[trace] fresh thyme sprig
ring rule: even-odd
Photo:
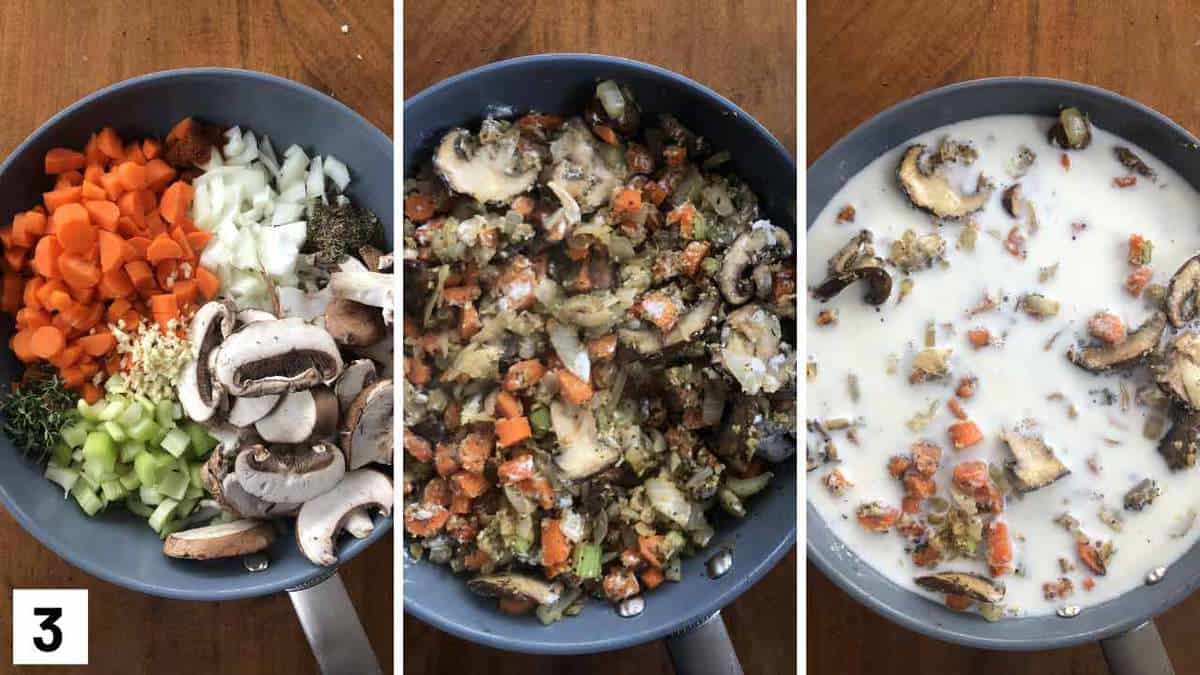
[[[75,413],[76,396],[65,387],[61,379],[52,372],[44,371],[14,386],[13,391],[0,402],[0,414],[3,418],[2,430],[25,455],[40,463],[44,461],[60,438],[61,430],[72,421]]]

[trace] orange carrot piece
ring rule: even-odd
[[[85,203],[88,201],[107,201],[108,198],[107,193],[103,187],[97,183],[85,180],[81,186],[81,196]]]
[[[75,365],[83,353],[82,348],[77,345],[71,345],[65,347],[54,355],[49,357],[44,357],[53,365],[61,370]],[[35,340],[32,344],[36,345],[37,332],[34,335]],[[58,331],[59,330],[51,325],[52,330]]]
[[[122,187],[118,178],[115,173],[104,173],[100,178],[100,185],[104,188],[108,198],[113,201],[117,201],[125,191]]]
[[[96,228],[90,223],[90,217],[86,208],[79,204],[65,204],[52,215],[52,226],[55,231],[57,239],[65,251],[71,253],[84,254],[91,250],[96,244]]]
[[[102,166],[108,162],[108,158],[100,150],[99,146],[98,135],[93,133],[86,144],[83,152],[87,165],[92,166]]]
[[[99,134],[97,141],[99,150],[111,160],[121,160],[124,156],[124,150],[123,143],[120,138],[112,127],[105,127]]]
[[[123,299],[135,291],[134,285],[124,268],[119,267],[109,271],[103,272],[98,287],[101,296],[107,299],[112,299],[128,303]],[[110,319],[115,320],[130,309],[126,306],[114,312]]]
[[[521,416],[498,420],[495,423],[495,429],[497,436],[497,442],[500,447],[508,447],[531,437],[531,429],[528,418]]]
[[[44,278],[60,278],[59,259],[63,252],[63,248],[56,236],[45,236],[40,239],[35,248],[33,265],[36,272]]]
[[[59,259],[59,269],[63,279],[70,287],[85,288],[97,285],[101,277],[101,272],[97,264],[75,253],[66,252]]]
[[[665,579],[665,574],[661,569],[654,567],[650,567],[641,571],[639,575],[644,586],[648,589],[652,590],[662,584]]]
[[[87,287],[70,287],[69,292],[72,298],[79,303],[84,304],[90,304],[95,297],[96,293],[96,286],[89,286]]]
[[[523,408],[520,401],[512,394],[506,391],[500,391],[496,397],[495,404],[497,413],[504,418],[512,418],[521,416],[523,413]]]
[[[110,352],[116,346],[116,341],[113,335],[108,332],[102,332],[82,337],[76,341],[83,349],[85,353],[91,356],[101,356]]]
[[[590,383],[584,381],[565,368],[560,368],[556,370],[560,386],[560,392],[567,401],[576,405],[580,405],[589,400],[593,396],[593,391]]]
[[[23,305],[27,308],[38,310],[42,310],[42,304],[38,296],[38,292],[46,280],[40,276],[36,276],[27,280],[23,293]]]
[[[124,242],[119,235],[101,229],[98,233],[101,269],[104,272],[110,272],[124,264]]]
[[[176,140],[180,140],[188,136],[193,134],[196,126],[195,120],[190,116],[181,120],[174,125],[165,138],[165,142],[169,145]]]
[[[542,518],[541,523],[541,538],[542,564],[547,567],[565,563],[570,557],[571,545],[562,530],[560,519]]]
[[[49,175],[61,174],[70,171],[82,169],[85,164],[85,154],[66,148],[53,148],[46,153],[44,160],[45,173]]]
[[[158,294],[150,297],[150,304],[152,313],[156,315],[169,315],[173,316],[178,314],[178,305],[176,296],[173,294]]]
[[[201,252],[212,239],[212,235],[206,231],[199,231],[189,232],[186,235],[190,247],[197,254]]]
[[[13,246],[4,249],[4,257],[10,269],[15,272],[21,271],[25,265],[25,260],[28,253],[28,248]]]
[[[66,290],[54,290],[49,295],[49,301],[46,305],[53,310],[59,312],[64,312],[74,306],[75,302],[70,293]]]
[[[151,241],[148,237],[135,236],[125,240],[134,250],[131,260],[146,260],[147,254]]]
[[[46,312],[42,310],[29,307],[23,307],[17,313],[16,320],[17,326],[23,329],[31,328],[35,329],[50,324],[51,320],[51,316]]]
[[[147,161],[141,149],[141,144],[135,141],[133,141],[125,145],[124,149],[124,153],[126,161],[131,162],[137,165],[145,165],[146,161]]]
[[[82,187],[76,186],[58,189],[43,193],[43,202],[48,212],[52,215],[56,209],[65,204],[72,203],[79,203],[82,199]]]
[[[155,158],[159,157],[162,152],[163,147],[161,142],[154,138],[147,138],[142,141],[142,153],[148,161],[154,160]]]
[[[467,497],[474,498],[478,497],[483,494],[488,490],[489,486],[488,480],[481,475],[463,471],[459,471],[451,476],[451,483],[455,492],[466,495]]]
[[[179,307],[183,308],[191,305],[195,302],[198,295],[197,283],[193,280],[184,279],[176,281],[172,290],[177,300]]]
[[[160,288],[167,291],[172,290],[174,284],[178,279],[178,270],[179,264],[177,259],[166,259],[159,262],[155,265],[155,280]]]
[[[44,326],[35,330],[31,336],[30,349],[35,355],[41,358],[50,358],[60,353],[65,348],[65,338],[62,332],[53,326]]]
[[[84,206],[88,213],[92,222],[98,227],[109,232],[115,232],[117,229],[117,224],[120,217],[120,212],[117,204],[102,197],[98,200],[85,201]]]
[[[196,259],[196,255],[189,242],[187,233],[181,227],[177,226],[168,233],[172,240],[178,244],[183,253],[181,258],[186,260],[193,261]]]
[[[81,387],[80,393],[82,398],[90,405],[95,403],[103,397],[103,391],[97,386],[90,382],[84,382]]]
[[[94,163],[89,161],[86,166],[83,175],[85,184],[90,183],[95,186],[104,189],[100,179],[104,174],[103,166],[99,163]]]
[[[81,173],[75,170],[71,170],[59,174],[54,184],[54,189],[57,190],[73,187],[81,187],[83,182],[83,178]]]
[[[146,188],[156,193],[163,191],[168,185],[177,175],[177,171],[163,160],[156,158],[151,158],[145,165],[147,176]]]
[[[151,263],[156,265],[163,260],[176,259],[183,257],[183,250],[178,243],[166,235],[159,235],[152,241],[147,249],[147,260]]]
[[[206,301],[214,298],[220,287],[220,282],[218,277],[204,267],[197,267],[195,271],[195,280],[200,294]]]
[[[153,288],[155,284],[154,275],[152,269],[146,261],[136,260],[125,264],[123,269],[127,274],[135,289],[140,290],[147,288]]]
[[[14,334],[10,341],[9,346],[20,361],[27,363],[33,362],[38,358],[32,351],[31,344],[33,329],[21,330]]]
[[[172,224],[176,224],[186,217],[188,209],[194,197],[194,187],[182,181],[176,181],[169,186],[163,194],[160,206],[160,212],[163,219]]]
[[[121,185],[125,190],[132,191],[141,190],[145,188],[147,181],[147,171],[145,167],[132,161],[126,161],[117,166],[116,173],[118,179]]]
[[[965,420],[951,424],[948,430],[950,437],[955,449],[961,449],[975,445],[983,439],[983,435],[978,426],[973,421]]]

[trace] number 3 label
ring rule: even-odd
[[[88,602],[87,589],[14,589],[12,597],[13,617],[13,665],[86,665],[88,661]]]

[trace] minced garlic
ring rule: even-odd
[[[173,398],[181,367],[192,358],[190,344],[186,339],[177,336],[178,322],[174,318],[168,322],[166,333],[156,324],[140,324],[129,332],[123,321],[116,325],[109,325],[116,340],[118,354],[129,354],[129,365],[124,374],[126,385],[130,391],[143,395],[153,401]]]

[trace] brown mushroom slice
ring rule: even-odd
[[[1167,315],[1173,327],[1179,328],[1196,317],[1200,305],[1197,300],[1200,289],[1200,255],[1195,255],[1187,260],[1175,273],[1170,280],[1166,297],[1166,307]]]
[[[351,347],[365,347],[378,343],[386,337],[387,331],[383,316],[379,309],[345,298],[335,297],[326,304],[324,315],[325,328],[339,345]]]
[[[1118,344],[1100,344],[1088,346],[1081,349],[1074,347],[1068,350],[1067,357],[1077,366],[1094,373],[1101,373],[1117,368],[1127,367],[1141,361],[1156,349],[1166,327],[1167,321],[1166,315],[1161,312],[1156,312],[1124,340]]]
[[[485,597],[489,597],[530,600],[540,605],[548,605],[557,601],[564,589],[559,582],[549,582],[530,576],[512,573],[503,573],[482,576],[469,580],[467,584],[470,590]]]
[[[305,443],[330,437],[337,429],[339,418],[339,405],[336,397],[328,387],[319,386],[307,390],[292,392],[283,397],[273,409],[254,424],[255,429],[262,439],[270,443]]]
[[[858,280],[866,280],[867,289],[863,297],[865,302],[872,305],[881,305],[889,298],[892,287],[892,279],[890,274],[880,266],[863,266],[828,277],[813,291],[814,297],[823,302],[830,299]]]
[[[226,422],[237,427],[247,427],[251,426],[272,412],[281,398],[279,395],[266,395],[257,397],[237,397],[233,399],[226,416]]]
[[[370,468],[347,472],[341,481],[330,490],[306,502],[300,509],[295,522],[297,543],[302,553],[315,564],[327,566],[336,564],[338,560],[335,548],[335,538],[342,529],[350,515],[355,509],[375,507],[385,516],[391,513],[394,500],[394,490],[391,479],[382,473]]]
[[[340,409],[345,414],[361,391],[375,382],[379,378],[374,361],[365,358],[356,360],[347,364],[343,372],[334,385],[334,392],[338,399]]]
[[[991,197],[992,188],[982,174],[979,176],[977,191],[971,195],[965,195],[956,190],[944,176],[934,173],[927,174],[921,170],[919,160],[927,147],[922,144],[914,144],[906,150],[897,171],[897,176],[901,189],[913,205],[934,215],[939,218],[954,219],[970,214],[982,208]]]
[[[719,304],[719,298],[711,297],[703,300],[687,312],[663,338],[663,346],[670,347],[687,341],[705,328],[716,311]]]
[[[784,229],[772,225],[767,221],[756,221],[749,230],[741,234],[727,249],[718,278],[720,290],[728,302],[735,305],[743,304],[754,298],[754,286],[751,279],[745,278],[753,266],[786,258],[792,253],[792,239]]]
[[[281,394],[310,388],[324,382],[333,382],[340,374],[344,365],[338,347],[328,332],[321,328],[311,325],[298,318],[257,321],[245,326],[225,339],[216,353],[213,366],[216,379],[232,396],[260,396],[270,394]]]
[[[212,418],[223,402],[224,388],[215,380],[210,364],[210,354],[232,333],[234,326],[234,309],[231,303],[224,301],[211,301],[200,307],[194,315],[189,327],[189,340],[194,358],[181,370],[177,390],[178,398],[188,417],[196,422],[204,422]]]
[[[163,545],[163,553],[169,557],[205,560],[231,557],[253,553],[266,549],[274,541],[276,534],[273,524],[266,521],[244,519],[175,532],[168,535]]]
[[[453,191],[468,195],[482,203],[495,203],[506,202],[532,188],[536,180],[541,167],[536,153],[522,153],[519,149],[519,134],[515,127],[493,133],[488,130],[489,123],[498,128],[498,122],[487,120],[479,137],[462,128],[453,129],[444,135],[435,152],[434,167]],[[481,141],[485,131],[488,141]]]
[[[363,389],[348,408],[343,427],[341,446],[346,456],[348,466],[352,471],[372,463],[392,465],[395,441],[394,428],[394,388],[392,379],[383,379]]]
[[[347,516],[344,524],[343,529],[353,537],[357,539],[362,539],[367,537],[374,531],[375,525],[368,511],[365,507],[358,507],[350,511]]]
[[[1014,479],[1014,486],[1020,493],[1027,493],[1044,487],[1069,474],[1069,470],[1055,455],[1043,439],[1024,435],[1011,430],[1001,431],[1001,437],[1012,453],[1013,459],[1008,461],[1007,466]]]
[[[344,457],[337,447],[327,443],[290,447],[277,446],[270,448],[260,445],[247,447],[239,453],[235,462],[234,474],[244,490],[257,498],[274,503],[304,503],[332,489],[346,474]]]
[[[1186,331],[1175,334],[1167,343],[1163,359],[1163,365],[1155,376],[1159,387],[1187,410],[1200,410],[1200,333]]]
[[[1150,504],[1161,495],[1161,489],[1153,479],[1147,478],[1141,481],[1128,491],[1124,497],[1123,502],[1125,510],[1140,511]]]
[[[1167,434],[1159,441],[1158,452],[1163,456],[1172,472],[1194,466],[1197,458],[1197,449],[1200,444],[1200,412],[1186,412],[1175,417],[1173,425]]]
[[[998,603],[1004,598],[1006,590],[1005,586],[1002,582],[992,580],[977,574],[964,572],[943,572],[935,574],[922,576],[915,579],[917,585],[927,590],[938,593],[962,596],[981,602],[992,604]]]

